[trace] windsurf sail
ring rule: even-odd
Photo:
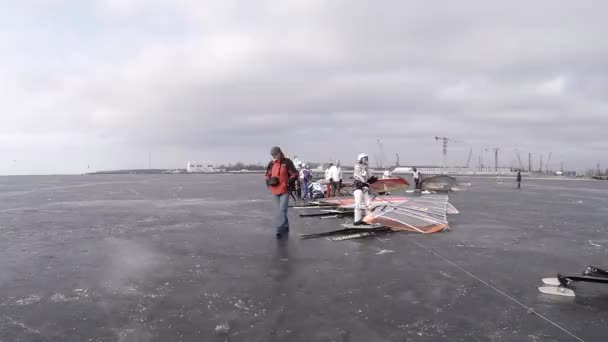
[[[446,192],[463,190],[466,188],[471,186],[471,183],[467,182],[462,182],[453,177],[445,175],[438,175],[424,178],[421,182],[421,189],[424,191],[431,191]]]
[[[433,176],[424,178],[421,182],[421,189],[429,191],[444,191],[446,192],[451,191],[456,186],[457,182],[456,178],[450,176],[444,175]]]
[[[406,189],[409,187],[409,183],[405,179],[398,177],[393,177],[389,178],[378,179],[375,183],[370,184],[370,188],[377,192],[381,192],[385,193],[392,192],[398,190]]]
[[[453,206],[449,206],[447,195],[437,194],[432,195],[407,198],[402,203],[390,204],[375,207],[363,220],[369,224],[381,224],[389,228],[394,231],[409,231],[427,234],[445,230],[449,228],[447,217],[448,211],[455,214],[457,211]]]
[[[449,215],[455,215],[460,213],[458,209],[457,209],[450,203],[448,203],[446,213]]]
[[[319,199],[313,203],[319,206],[334,206],[338,208],[345,209],[355,209],[355,203],[353,197],[333,197],[327,198]],[[378,206],[390,204],[399,204],[409,200],[409,197],[397,196],[377,196],[373,197],[372,196],[371,205],[372,208]]]

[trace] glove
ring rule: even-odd
[[[372,184],[378,181],[378,178],[374,176],[372,176],[368,178],[367,182],[368,184]]]
[[[355,189],[362,190],[364,188],[365,188],[369,187],[368,183],[365,183],[358,180],[355,180],[353,185]]]

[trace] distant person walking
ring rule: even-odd
[[[415,166],[412,170],[412,173],[413,179],[415,183],[415,189],[416,191],[421,190],[421,174],[417,169]]]
[[[330,163],[328,167],[325,171],[324,178],[326,182],[326,197],[331,197],[331,193],[332,189],[331,184],[331,179],[330,170],[333,165],[333,163]]]
[[[343,174],[340,162],[338,159],[336,162],[337,173],[338,175],[338,194],[341,194],[341,191],[343,183]]]
[[[296,170],[300,176],[297,178],[294,184],[295,196],[291,197],[295,199],[298,198],[302,198],[302,185],[301,172],[303,169],[303,164],[301,161],[297,160],[297,157],[293,158],[298,161],[295,162]]]
[[[276,203],[276,238],[279,239],[289,232],[288,210],[289,196],[294,184],[298,177],[298,173],[293,163],[290,159],[286,158],[280,148],[276,146],[271,149],[272,160],[269,162],[265,176],[266,182],[273,196]]]
[[[330,197],[335,197],[338,190],[339,190],[340,180],[340,170],[337,165],[331,164],[328,170],[328,181],[330,185],[331,189],[332,190],[327,190],[331,192]]]
[[[521,189],[521,182],[522,180],[521,171],[518,170],[516,177],[517,187],[519,189]]]
[[[312,172],[307,164],[303,164],[300,173],[300,179],[302,190],[301,199],[304,200],[308,199],[312,199],[312,191],[310,187],[310,184],[312,180]]]

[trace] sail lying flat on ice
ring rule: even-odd
[[[393,177],[389,178],[378,179],[375,183],[370,184],[370,188],[378,192],[382,192],[386,193],[409,188],[409,183],[405,179],[398,177]]]
[[[354,198],[352,197],[333,197],[329,198],[320,199],[313,203],[319,206],[334,206],[338,208],[345,209],[354,209],[355,205]],[[407,201],[411,199],[410,197],[396,196],[376,196],[372,198],[371,207],[374,207],[389,204],[399,204]]]
[[[370,214],[363,218],[365,222],[371,224],[381,224],[389,228],[394,231],[410,231],[428,234],[448,229],[448,223],[447,216],[448,212],[452,214],[458,212],[453,206],[449,204],[447,195],[427,195],[429,196],[412,197],[401,203],[384,205],[375,207]]]
[[[470,186],[472,184],[464,182],[460,182],[455,178],[450,176],[444,175],[437,175],[424,178],[421,183],[421,189],[427,191],[431,191],[448,192],[462,190]]]
[[[415,196],[377,196],[373,197],[369,207],[370,213],[362,220],[374,226],[360,225],[349,227],[351,229],[368,229],[380,226],[382,231],[409,231],[427,234],[442,231],[449,228],[447,216],[460,213],[450,202],[447,194],[425,194]],[[315,216],[326,217],[331,214],[335,217],[344,217],[352,213],[355,206],[353,197],[335,197],[322,199],[311,203],[309,207],[324,208],[334,208],[330,213],[325,210],[321,213],[313,214],[304,214],[300,216]],[[336,234],[349,233],[342,230],[327,232],[301,237],[303,238],[325,236]]]

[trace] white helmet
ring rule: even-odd
[[[360,153],[357,157],[357,161],[360,162],[365,158],[369,158],[367,154],[363,153]]]

